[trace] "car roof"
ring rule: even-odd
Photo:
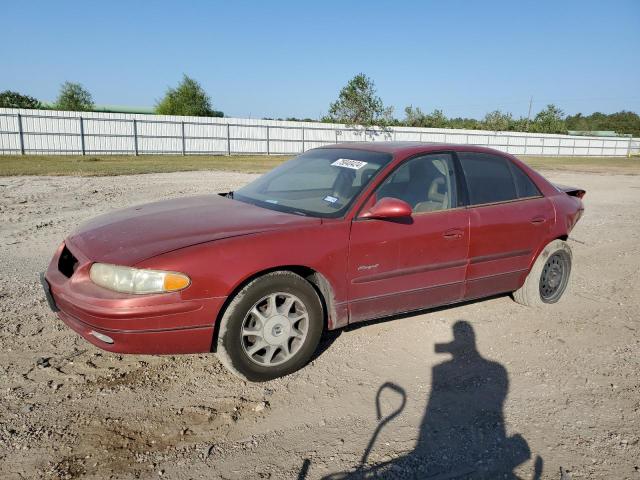
[[[490,148],[473,145],[452,144],[403,141],[375,141],[373,142],[347,142],[322,146],[321,148],[338,148],[364,150],[380,152],[393,154],[395,156],[403,156],[444,150],[481,152],[485,153],[498,154],[504,156],[509,156],[504,152]]]

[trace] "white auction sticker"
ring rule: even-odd
[[[358,170],[368,164],[366,162],[356,160],[340,158],[333,162],[331,165],[351,169]]]
[[[336,203],[338,200],[338,198],[333,196],[327,195],[323,200],[328,202],[331,203]]]

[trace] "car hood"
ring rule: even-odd
[[[321,222],[320,219],[274,211],[213,194],[155,202],[125,209],[99,216],[81,225],[67,240],[71,248],[77,248],[88,258],[93,261],[126,265],[132,265],[157,255],[178,249],[205,242],[278,229],[297,227]]]

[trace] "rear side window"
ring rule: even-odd
[[[516,185],[517,192],[519,198],[524,198],[541,196],[541,194],[537,187],[529,177],[522,169],[512,163],[511,166]]]
[[[468,152],[459,152],[458,156],[465,176],[469,194],[469,201],[471,205],[475,205],[500,202],[513,200],[518,198],[513,176],[506,159],[496,155]]]

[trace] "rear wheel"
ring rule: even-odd
[[[217,345],[217,354],[222,363],[233,373],[244,379],[252,381],[264,381],[286,375],[300,369],[309,361],[317,346],[322,332],[323,322],[322,305],[317,293],[310,283],[295,273],[286,271],[279,271],[267,274],[250,282],[237,294],[229,305],[221,321]]]
[[[567,242],[560,240],[554,240],[546,246],[536,260],[522,287],[513,293],[513,297],[516,302],[526,306],[537,306],[545,304],[558,302],[566,290],[570,277],[572,262],[572,252]]]

